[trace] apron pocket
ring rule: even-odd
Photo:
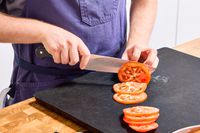
[[[93,26],[101,24],[112,21],[113,17],[116,15],[118,8],[119,0],[86,0],[79,0],[80,4],[81,18],[83,22],[91,26]]]

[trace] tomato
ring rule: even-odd
[[[122,65],[120,69],[119,68],[118,77],[121,82],[130,82],[130,81],[142,83],[147,83],[147,84],[149,83],[151,79],[151,75],[149,70],[144,64],[136,62],[135,62],[132,61],[128,62]]]
[[[127,115],[123,116],[127,119],[125,120],[137,122],[146,121],[156,121],[158,119],[159,115],[160,114],[154,114],[156,115],[144,116],[131,116]]]
[[[155,115],[159,113],[159,109],[154,107],[144,106],[137,106],[133,107],[127,108],[123,110],[124,114],[130,116],[148,116]]]
[[[149,121],[137,121],[139,122],[135,121],[131,121],[126,119],[126,117],[123,118],[124,122],[128,123],[130,125],[145,125],[150,124],[156,121],[153,120]]]
[[[138,95],[124,94],[116,93],[115,95],[114,93],[113,99],[118,102],[122,104],[135,104],[140,103],[146,100],[147,98],[147,94],[146,93],[142,93]]]
[[[126,117],[123,118],[124,122],[128,123],[130,125],[143,125],[150,124],[156,121],[153,120],[149,121],[131,121],[126,119]]]
[[[131,94],[135,95],[143,93],[146,89],[147,88],[147,84],[145,83],[130,82],[127,82],[123,83],[118,83],[114,85],[113,84],[113,88],[116,93]]]
[[[129,125],[129,127],[138,132],[147,132],[158,128],[158,124],[154,122],[154,123],[149,124],[145,125]]]

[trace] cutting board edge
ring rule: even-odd
[[[83,122],[78,119],[77,119],[69,114],[68,114],[65,112],[59,109],[58,108],[51,105],[41,100],[35,96],[36,102],[41,105],[50,110],[51,111],[55,112],[56,113],[62,117],[64,117],[64,118],[72,121],[73,122],[78,124],[84,128],[85,128],[89,131],[92,131],[90,132],[86,132],[89,133],[104,133],[100,131],[95,128],[93,128],[93,127],[89,125],[84,122]]]

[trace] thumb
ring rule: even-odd
[[[127,51],[125,51],[122,56],[121,58],[124,60],[128,60],[128,56]]]
[[[83,69],[86,67],[89,61],[90,57],[90,52],[86,45],[84,43],[80,43],[82,44],[78,45],[78,50],[81,56],[80,64],[80,68]]]

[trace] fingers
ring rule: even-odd
[[[152,63],[152,68],[156,69],[159,63],[159,58],[157,56],[156,59],[155,58],[153,65]]]
[[[88,63],[89,61],[90,56],[90,52],[89,50],[84,43],[80,40],[81,41],[76,41],[66,42],[63,46],[63,44],[58,45],[57,48],[56,46],[52,46],[56,48],[52,48],[51,48],[50,52],[52,55],[55,63],[59,64],[59,63],[72,65],[76,65],[79,61],[80,61],[80,66],[81,69],[84,69]],[[80,56],[81,58],[81,62],[80,60]]]
[[[70,46],[69,51],[70,60],[69,65],[74,65],[78,63],[79,61],[79,52],[78,54],[77,44],[75,43],[71,43],[73,44],[69,44],[69,48]]]
[[[145,59],[144,64],[149,65],[147,66],[152,66],[155,61],[157,57],[157,50],[153,49],[148,49],[150,50],[146,50],[144,54],[145,54],[146,58],[146,61]]]
[[[124,60],[128,60],[128,56],[127,51],[125,51],[122,56],[121,58]]]
[[[153,66],[147,66],[149,69],[151,73],[153,73],[157,67],[159,63],[159,61],[158,57],[157,57],[152,65]]]
[[[49,53],[52,53],[53,58],[54,62],[59,64],[60,62],[61,64],[61,49],[60,51],[59,47],[56,46],[56,47],[50,49],[51,52]]]
[[[157,56],[157,50],[153,49],[149,49],[145,51],[143,51],[143,55],[141,56],[143,56],[147,59],[144,61],[145,66],[146,64],[147,66],[151,72],[152,74],[154,72],[158,65],[159,61],[158,57]]]
[[[68,45],[65,45],[61,52],[61,63],[64,64],[68,64],[69,62],[69,54]]]
[[[129,60],[144,63],[147,67],[148,66],[152,73],[157,67],[159,62],[159,60],[157,56],[157,50],[153,49],[141,49],[137,47],[134,47],[130,49],[125,51],[123,55],[122,54],[122,59],[129,59]]]
[[[140,59],[141,54],[141,50],[139,48],[135,47],[127,51],[128,56],[129,60],[133,61],[137,61],[136,62]]]
[[[90,52],[88,48],[86,46],[81,40],[80,43],[78,46],[78,50],[81,56],[80,67],[82,69],[84,69],[88,63],[89,61],[90,56]]]

